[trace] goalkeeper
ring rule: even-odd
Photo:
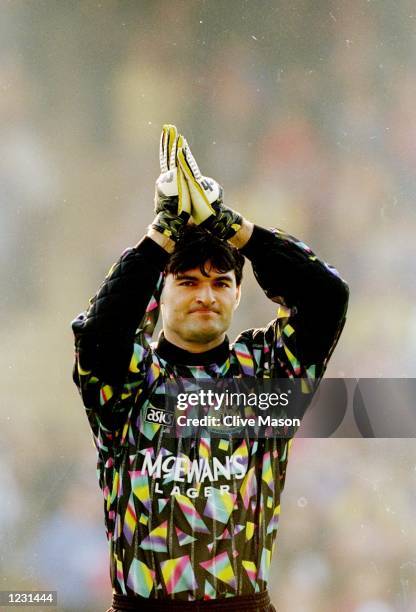
[[[320,380],[343,327],[348,299],[348,288],[335,269],[319,260],[305,244],[279,230],[270,231],[255,225],[224,205],[222,188],[216,181],[202,176],[185,139],[170,125],[163,128],[160,146],[161,174],[156,183],[155,218],[145,237],[133,248],[127,249],[111,269],[88,308],[73,321],[76,349],[74,380],[81,394],[98,453],[99,483],[104,495],[105,523],[110,552],[110,570],[113,593],[112,611],[137,610],[229,610],[267,612],[274,611],[267,590],[269,569],[276,536],[290,443],[286,438],[270,437],[259,440],[199,435],[189,438],[168,436],[168,426],[147,419],[150,410],[162,416],[166,381],[236,377],[308,379]],[[250,259],[258,284],[277,307],[277,318],[264,327],[243,331],[232,345],[225,335],[239,302],[244,258]],[[223,472],[208,479],[194,476],[191,489],[176,464],[204,467],[204,474],[212,474],[213,461],[224,466],[238,458],[239,471]],[[156,342],[151,341],[160,310],[164,327]]]

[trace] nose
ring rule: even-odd
[[[213,290],[209,284],[204,286],[200,287],[197,295],[195,299],[197,303],[205,307],[210,307],[215,303],[216,299],[215,294]]]

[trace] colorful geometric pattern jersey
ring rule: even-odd
[[[232,345],[227,343],[209,353],[198,363],[162,338],[158,343],[152,343],[152,335],[159,313],[159,300],[164,280],[163,271],[169,255],[147,237],[136,247],[126,251],[110,271],[88,309],[73,322],[76,344],[75,382],[80,390],[98,454],[98,476],[104,499],[105,522],[110,551],[111,580],[115,593],[148,598],[195,600],[229,597],[265,591],[279,522],[281,493],[284,486],[291,440],[273,437],[253,440],[228,436],[212,437],[208,433],[190,438],[167,437],[165,425],[144,421],[146,408],[163,406],[166,382],[183,378],[216,379],[228,376],[253,376],[258,379],[277,378],[304,378],[320,381],[343,326],[349,290],[335,270],[318,259],[306,245],[277,229],[273,232],[256,227],[252,238],[241,252],[251,260],[256,277],[266,294],[277,303],[277,317],[263,328],[243,331]]]

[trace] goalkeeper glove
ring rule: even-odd
[[[183,139],[182,147],[178,151],[178,164],[186,178],[192,203],[192,215],[195,223],[208,229],[220,238],[225,239],[231,239],[241,228],[243,220],[241,215],[237,212],[227,207],[223,203],[223,188],[214,179],[202,176],[197,164],[185,139]]]
[[[176,242],[179,238],[190,217],[191,211],[191,202],[187,182],[180,167],[178,168],[176,162],[178,150],[183,147],[183,137],[179,135],[175,126],[167,124],[163,126],[160,142],[160,165],[161,173],[156,181],[155,190],[155,205],[154,209],[156,216],[152,223],[152,228],[158,231]]]

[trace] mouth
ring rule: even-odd
[[[211,309],[197,309],[191,311],[190,314],[198,313],[199,314],[218,314],[218,312]]]

